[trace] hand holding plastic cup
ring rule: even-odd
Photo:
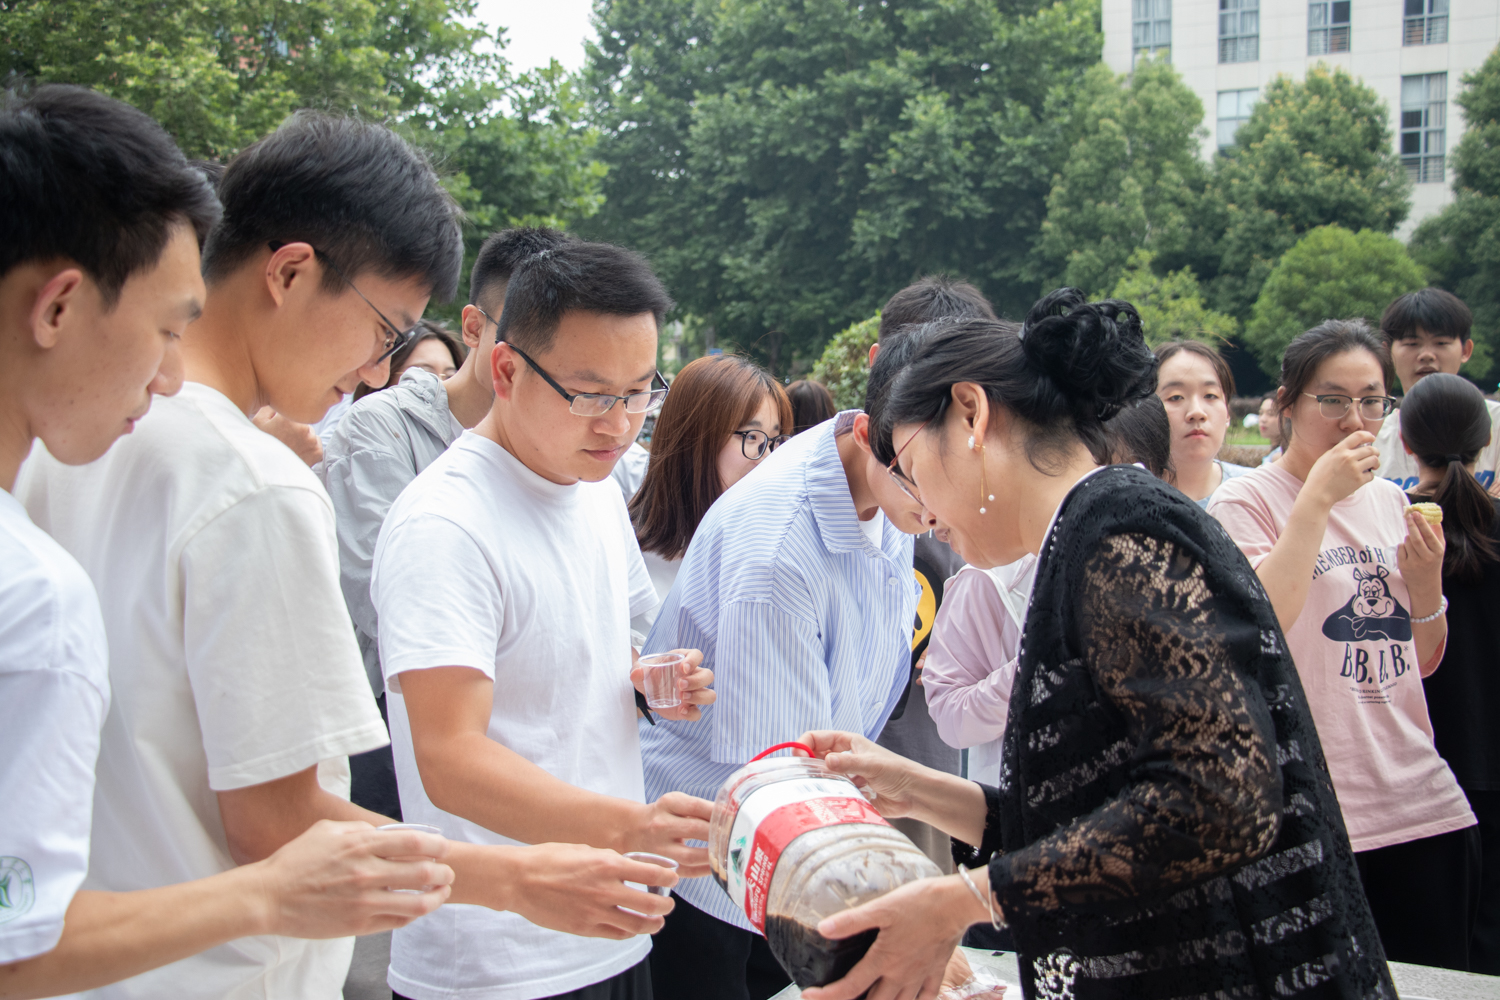
[[[439,828],[430,825],[410,823],[391,823],[378,826],[378,830],[387,831],[411,830],[438,836],[444,836]],[[393,861],[409,861],[436,860],[425,855],[392,857],[387,859]],[[421,889],[397,889],[388,887],[389,891],[414,894],[418,894],[431,890],[433,886],[425,886]]]
[[[671,858],[645,852],[627,852],[621,856],[632,861],[657,865],[675,871],[679,868],[679,863]],[[644,891],[651,894],[665,897],[670,895],[671,890],[665,887],[647,885],[627,882],[626,886]],[[647,916],[623,906],[617,906],[620,910],[638,916]]]
[[[682,675],[682,665],[688,660],[684,653],[670,652],[639,657],[638,664],[643,670],[643,687],[648,707],[656,710],[674,708],[682,706],[682,697],[677,684]]]
[[[621,856],[627,859],[639,862],[657,865],[675,871],[679,868],[679,862],[663,856],[645,852],[627,852]],[[670,895],[671,890],[667,887],[642,885],[639,887],[649,893],[664,897]]]

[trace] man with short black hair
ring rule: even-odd
[[[86,467],[67,467],[45,452],[31,456],[16,488],[34,519],[80,561],[101,594],[115,698],[103,735],[96,789],[91,884],[115,890],[141,889],[219,873],[265,857],[321,819],[386,821],[349,803],[346,755],[380,747],[388,738],[372,698],[339,587],[334,516],[325,490],[301,459],[249,421],[261,405],[308,424],[361,381],[384,384],[389,355],[407,339],[431,296],[452,294],[461,261],[460,213],[424,157],[387,128],[303,111],[232,160],[218,188],[225,215],[208,237],[203,260],[208,286],[202,315],[182,335],[185,383],[177,396],[161,400],[109,454]],[[652,898],[596,874],[650,881],[651,868],[564,846],[497,853],[453,843],[447,856],[458,875],[452,900],[518,908],[540,922],[584,931],[613,918],[621,901],[642,912],[660,913]],[[105,989],[98,997],[337,998],[352,955],[352,937],[318,942],[262,937],[239,940]],[[597,872],[561,892],[558,874],[571,866]]]
[[[1471,334],[1472,313],[1460,299],[1443,289],[1428,287],[1400,296],[1387,307],[1381,319],[1380,329],[1403,392],[1408,392],[1417,381],[1433,372],[1457,373],[1473,354],[1474,344]],[[1407,451],[1401,439],[1399,412],[1393,412],[1383,423],[1374,442],[1382,460],[1377,474],[1410,491],[1419,479],[1416,459]],[[1475,476],[1486,489],[1494,489],[1500,465],[1500,403],[1488,400],[1492,429],[1490,442],[1481,452],[1475,467]]]
[[[905,327],[921,325],[943,317],[975,317],[991,319],[997,318],[987,298],[973,285],[944,274],[937,274],[924,277],[894,294],[881,309],[878,340],[882,342]]]
[[[8,94],[0,114],[0,208],[6,239],[0,247],[0,367],[10,381],[0,403],[0,702],[8,709],[0,738],[0,987],[6,996],[50,996],[103,986],[237,938],[260,934],[335,936],[380,930],[427,913],[446,897],[452,873],[440,864],[386,861],[418,850],[440,857],[443,840],[415,833],[377,832],[360,823],[321,823],[265,860],[192,881],[124,893],[100,892],[99,861],[113,837],[138,832],[103,828],[88,882],[95,776],[102,731],[115,725],[104,625],[93,585],[80,564],[33,524],[10,492],[23,459],[38,437],[62,463],[93,462],[145,415],[153,395],[171,396],[182,385],[181,332],[201,311],[205,295],[199,268],[199,243],[219,215],[218,201],[159,126],[137,110],[79,87],[44,86],[26,98]],[[435,890],[398,895],[368,883],[378,868],[393,887],[435,886]]]
[[[333,504],[338,529],[340,580],[369,680],[385,713],[385,694],[377,647],[377,617],[370,596],[370,579],[376,541],[388,510],[408,483],[489,412],[494,396],[490,359],[510,277],[520,263],[539,252],[560,246],[572,237],[547,228],[519,228],[496,233],[484,241],[471,272],[469,304],[462,310],[461,331],[470,351],[457,372],[446,381],[418,368],[407,369],[397,386],[359,399],[325,441],[325,454],[318,471]],[[353,801],[385,815],[400,815],[391,748],[386,746],[351,759]]]
[[[706,851],[685,842],[707,839],[711,803],[676,793],[646,805],[636,719],[642,682],[630,644],[630,619],[657,603],[621,494],[608,475],[667,390],[655,365],[660,321],[672,302],[643,259],[618,247],[573,241],[531,255],[511,275],[489,368],[496,397],[488,414],[413,480],[389,510],[377,544],[371,586],[404,816],[474,844],[521,844],[560,840],[671,857],[686,878],[708,875]],[[393,936],[390,982],[397,996],[425,1000],[520,1000],[561,995],[582,1000],[645,1000],[651,996],[647,938],[621,933],[617,942],[593,941],[550,932],[510,914],[451,907]],[[668,719],[693,719],[714,697],[698,651],[688,649],[677,679],[685,704],[661,712]]]

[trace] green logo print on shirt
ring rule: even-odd
[[[21,916],[30,910],[35,900],[34,880],[29,864],[20,858],[0,855],[0,925]]]

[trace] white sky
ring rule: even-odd
[[[521,72],[545,65],[554,57],[568,70],[578,70],[584,63],[583,40],[594,37],[590,22],[591,0],[478,0],[476,11],[480,20],[492,29],[498,25],[506,27],[508,44],[505,53],[516,72]]]

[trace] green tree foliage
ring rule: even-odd
[[[837,410],[864,408],[868,376],[868,360],[870,348],[878,341],[880,315],[878,311],[874,316],[853,324],[833,337],[828,343],[819,359],[813,366],[809,377],[826,385],[832,393]]]
[[[1401,243],[1392,237],[1368,228],[1357,233],[1332,225],[1312,229],[1281,257],[1265,281],[1243,338],[1266,372],[1279,374],[1281,356],[1292,339],[1326,319],[1364,318],[1374,325],[1393,298],[1427,285],[1424,269],[1409,257]]]
[[[1203,242],[1188,258],[1208,285],[1210,302],[1215,308],[1244,319],[1278,259],[1310,229],[1325,225],[1390,234],[1406,217],[1410,206],[1410,184],[1393,150],[1388,110],[1375,92],[1346,73],[1320,64],[1309,69],[1303,83],[1280,76],[1270,84],[1231,146],[1216,164],[1206,197],[1201,200],[1196,229]]]
[[[1110,293],[1096,296],[1123,299],[1132,303],[1141,315],[1147,342],[1152,346],[1172,340],[1193,339],[1218,344],[1235,335],[1239,326],[1232,317],[1208,309],[1204,304],[1198,280],[1189,267],[1160,276],[1153,269],[1154,254],[1141,248],[1132,253],[1124,270]]]
[[[1206,183],[1207,169],[1200,156],[1203,104],[1167,61],[1144,61],[1130,77],[1115,77],[1102,62],[1087,73],[1080,92],[1072,101],[1066,135],[1071,151],[1049,194],[1038,252],[1044,272],[1042,284],[1096,289],[1112,287],[1125,270],[1132,253],[1142,248],[1179,257],[1187,251],[1194,205]]]
[[[191,0],[172,4],[143,0],[0,0],[0,68],[5,74],[93,87],[133,104],[159,120],[191,157],[223,158],[269,131],[292,109],[308,106],[442,123],[467,115],[479,115],[502,94],[503,60],[482,46],[488,33],[458,20],[473,15],[474,0]]]
[[[0,76],[89,86],[133,104],[161,122],[190,156],[221,161],[274,128],[293,109],[312,107],[388,121],[433,153],[451,191],[469,213],[470,251],[493,229],[516,224],[570,225],[598,210],[605,167],[593,156],[598,133],[581,123],[585,105],[575,80],[557,66],[518,76],[510,74],[494,37],[483,25],[472,26],[475,0],[189,0],[171,4],[153,0],[0,0]]]
[[[1496,50],[1480,68],[1463,77],[1464,88],[1457,98],[1468,127],[1453,152],[1455,201],[1436,216],[1426,219],[1416,230],[1409,246],[1413,257],[1433,271],[1434,283],[1461,297],[1474,313],[1475,354],[1464,370],[1475,379],[1494,374],[1493,360],[1500,344],[1500,244],[1500,50]]]
[[[1097,0],[938,0],[856,3],[827,0],[601,0],[596,7],[601,39],[587,70],[603,160],[610,166],[604,209],[585,230],[648,252],[685,309],[713,324],[721,341],[742,344],[782,369],[812,357],[830,332],[870,313],[887,296],[923,273],[944,270],[969,275],[1005,313],[1022,312],[1036,295],[1027,267],[1052,181],[1066,156],[1060,126],[1071,95],[1101,52]]]

